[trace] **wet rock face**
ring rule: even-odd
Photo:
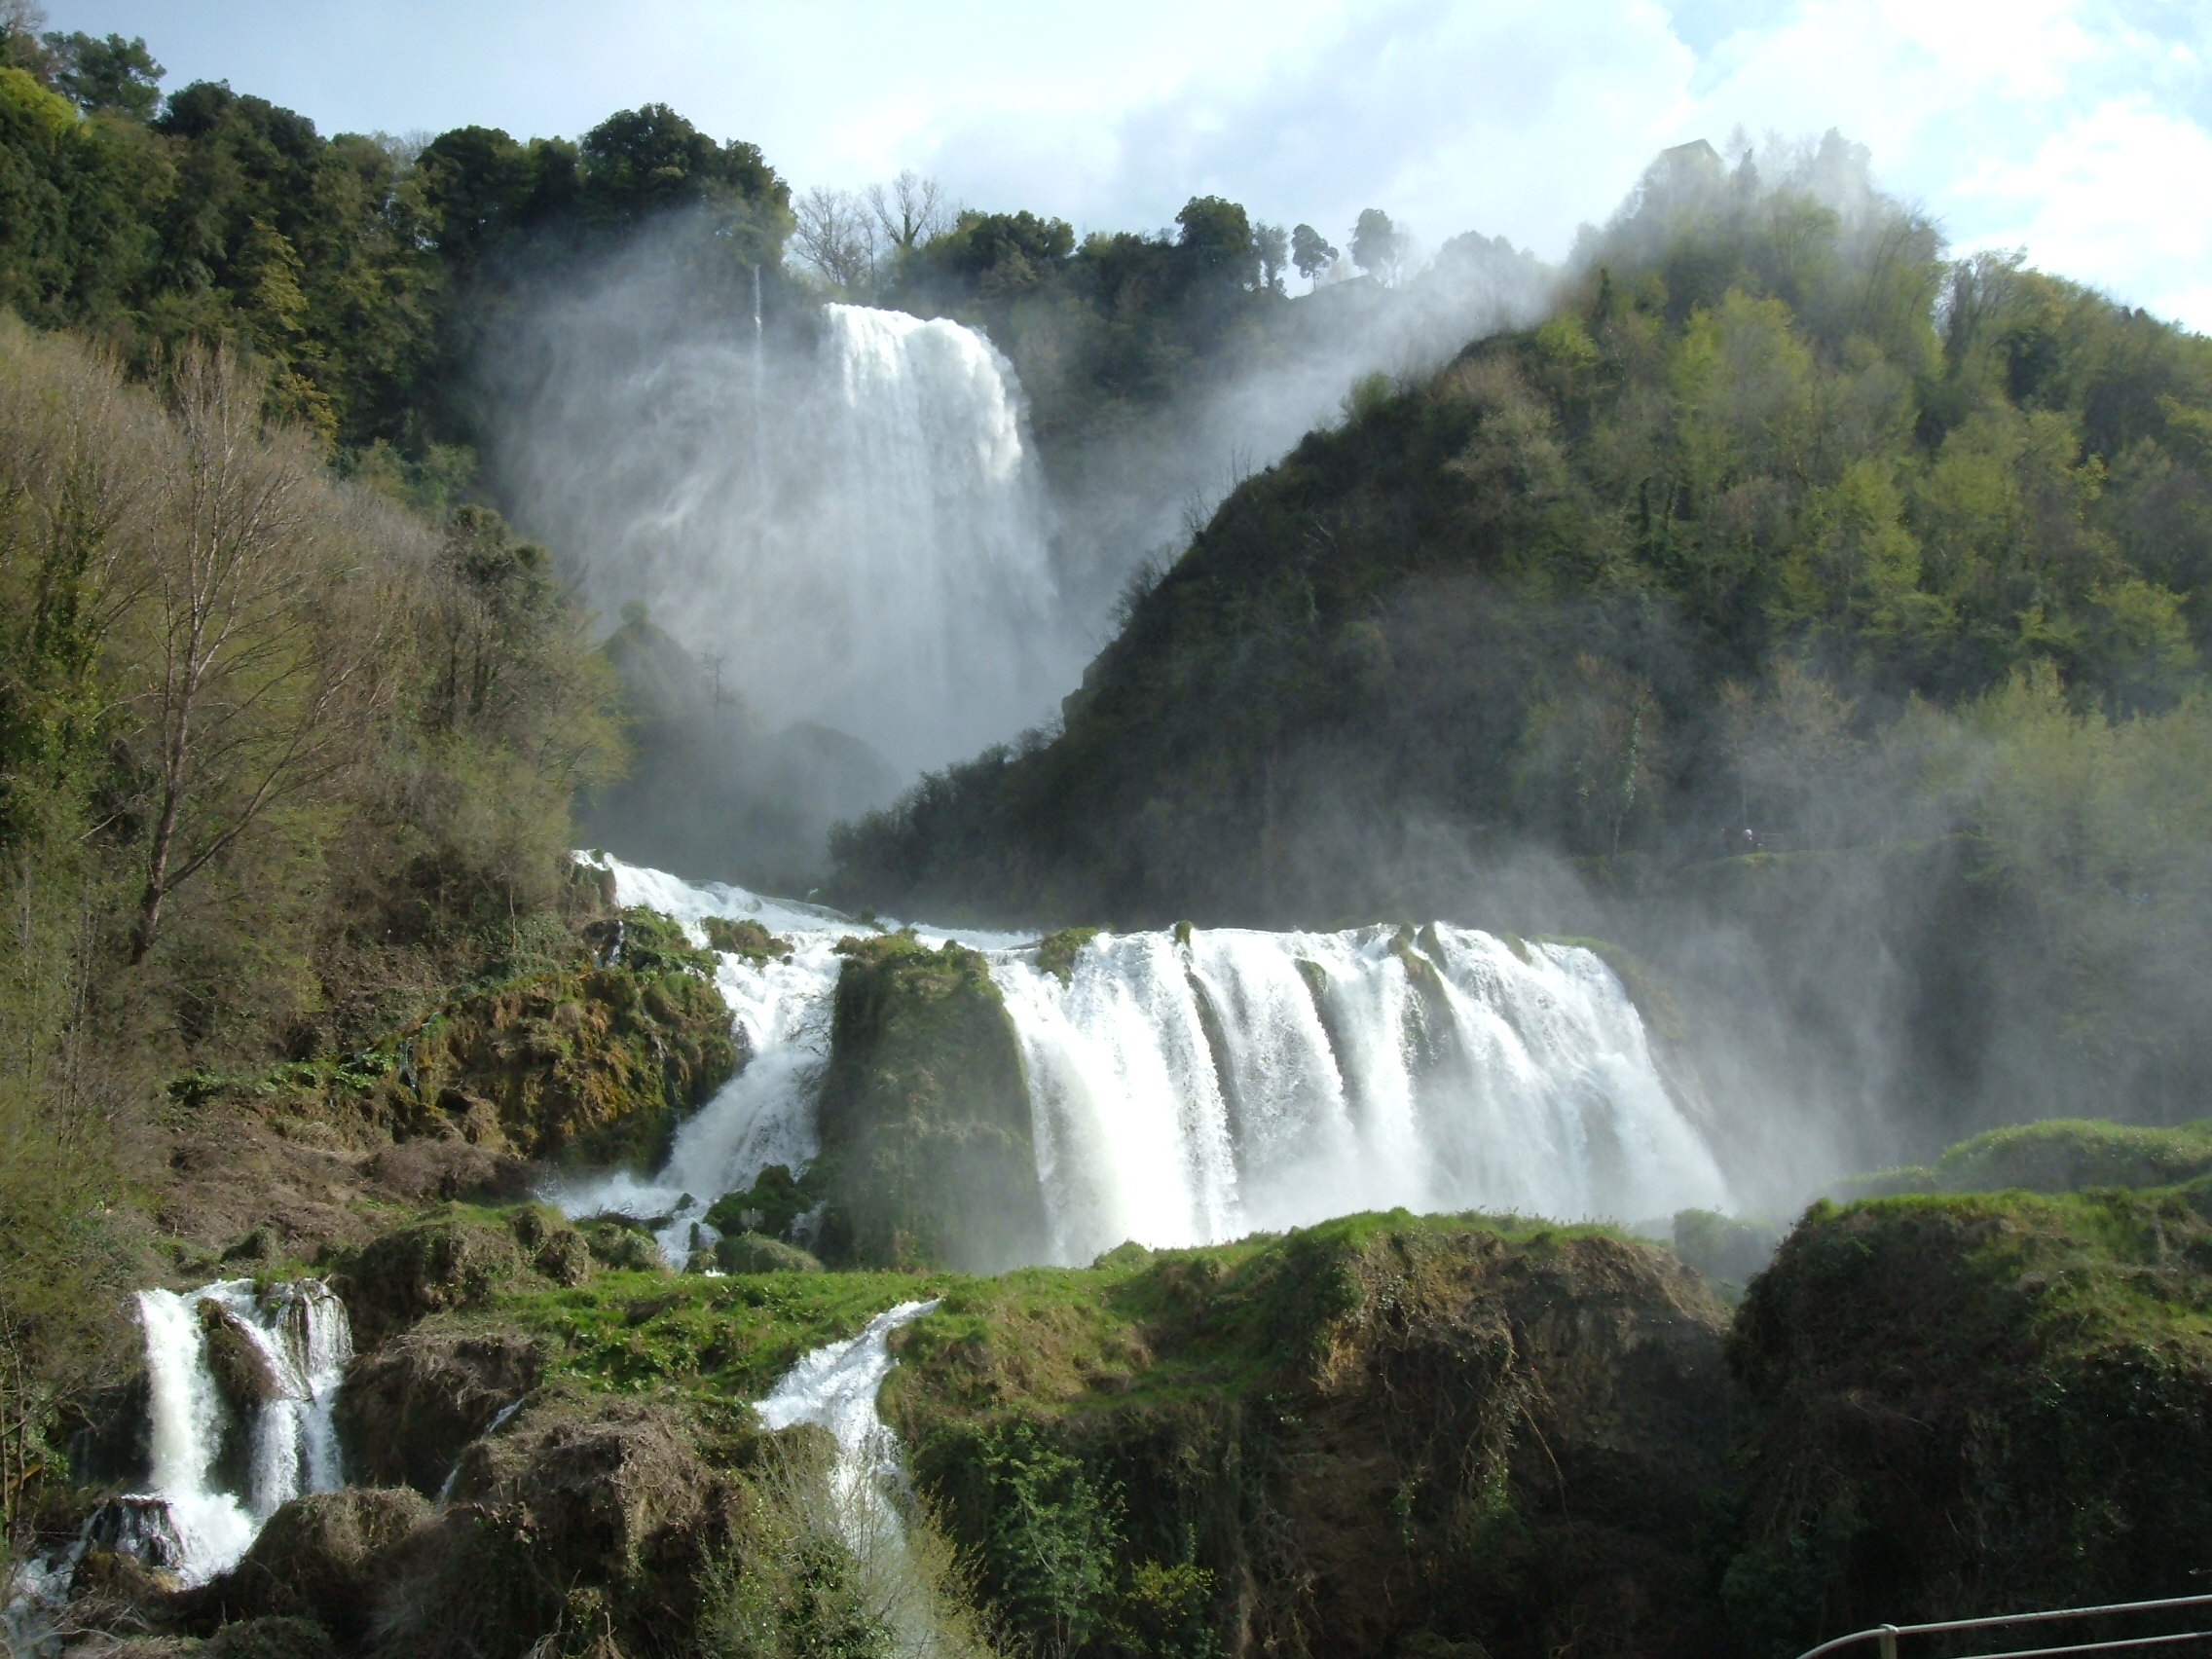
[[[533,1340],[517,1335],[414,1330],[393,1338],[354,1364],[339,1393],[335,1417],[354,1479],[378,1486],[406,1486],[424,1494],[436,1494],[465,1448],[488,1428],[498,1414],[537,1385],[543,1371],[543,1353]]]
[[[822,1155],[816,1167],[829,1195],[820,1246],[823,1258],[837,1266],[944,1266],[987,1273],[1048,1257],[1047,1232],[1017,1035],[982,954],[953,942],[933,952],[904,933],[848,941],[835,996],[831,1046],[820,1106]]]
[[[241,1415],[281,1393],[278,1378],[266,1352],[235,1316],[210,1299],[197,1304],[211,1372],[226,1402]]]

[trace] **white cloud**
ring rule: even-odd
[[[2212,214],[2205,205],[2212,189],[2212,135],[2200,126],[2152,107],[2140,95],[2110,99],[2070,119],[2020,162],[1984,164],[1956,188],[1960,199],[1982,205],[1991,226],[1972,240],[1978,246],[2026,246],[2040,264],[2111,290],[2160,314],[2186,318],[2198,328],[2212,328]]]

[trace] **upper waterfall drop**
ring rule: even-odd
[[[539,367],[501,414],[492,456],[535,534],[579,558],[588,594],[608,619],[634,600],[689,652],[716,662],[718,682],[769,729],[809,721],[865,741],[903,777],[964,757],[1049,715],[1088,653],[1057,605],[1049,498],[1015,370],[981,333],[951,320],[851,305],[829,304],[763,328],[756,313],[711,323],[656,315],[668,295],[625,290],[620,303],[575,304],[539,318],[528,356]]]
[[[873,743],[896,760],[931,765],[975,752],[1044,710],[1054,685],[1037,649],[1051,631],[1053,589],[1048,555],[1048,515],[1041,474],[1022,428],[1021,397],[1012,367],[982,336],[956,322],[855,306],[826,306],[827,465],[818,517],[802,532],[822,591],[823,643],[844,655],[845,698],[822,718]]]

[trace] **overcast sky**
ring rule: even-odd
[[[1722,146],[1733,129],[1811,135],[1832,126],[1871,147],[1883,183],[1934,211],[1958,246],[2025,245],[2035,263],[2099,284],[2120,298],[2212,331],[2212,5],[2205,0],[1118,0],[1106,6],[859,0],[46,0],[53,26],[144,36],[176,86],[215,78],[304,111],[325,130],[436,131],[467,122],[572,137],[616,108],[666,100],[716,136],[754,139],[793,186],[865,184],[909,166],[940,177],[968,204],[1053,212],[1086,229],[1161,227],[1191,194],[1230,195],[1265,220],[1310,221],[1341,243],[1362,206],[1382,206],[1428,244],[1474,228],[1558,257],[1580,222],[1605,217],[1657,148],[1703,135]]]

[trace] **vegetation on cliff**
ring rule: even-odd
[[[934,952],[907,932],[846,940],[819,1113],[822,1147],[817,1178],[827,1200],[820,1249],[830,1262],[879,1267],[942,1263],[968,1271],[987,1272],[1047,1256],[1043,1198],[1036,1171],[1029,1103],[1015,1031],[981,953],[951,941]]]
[[[1730,1352],[1746,1400],[1743,1456],[1744,1548],[1726,1573],[1726,1597],[1754,1652],[1787,1654],[1842,1630],[2050,1605],[2089,1605],[2176,1594],[2211,1567],[2212,1503],[2195,1475],[2212,1429],[2212,1326],[2206,1325],[2212,1201],[2201,1180],[2176,1189],[1899,1198],[1812,1209],[1749,1291]]]

